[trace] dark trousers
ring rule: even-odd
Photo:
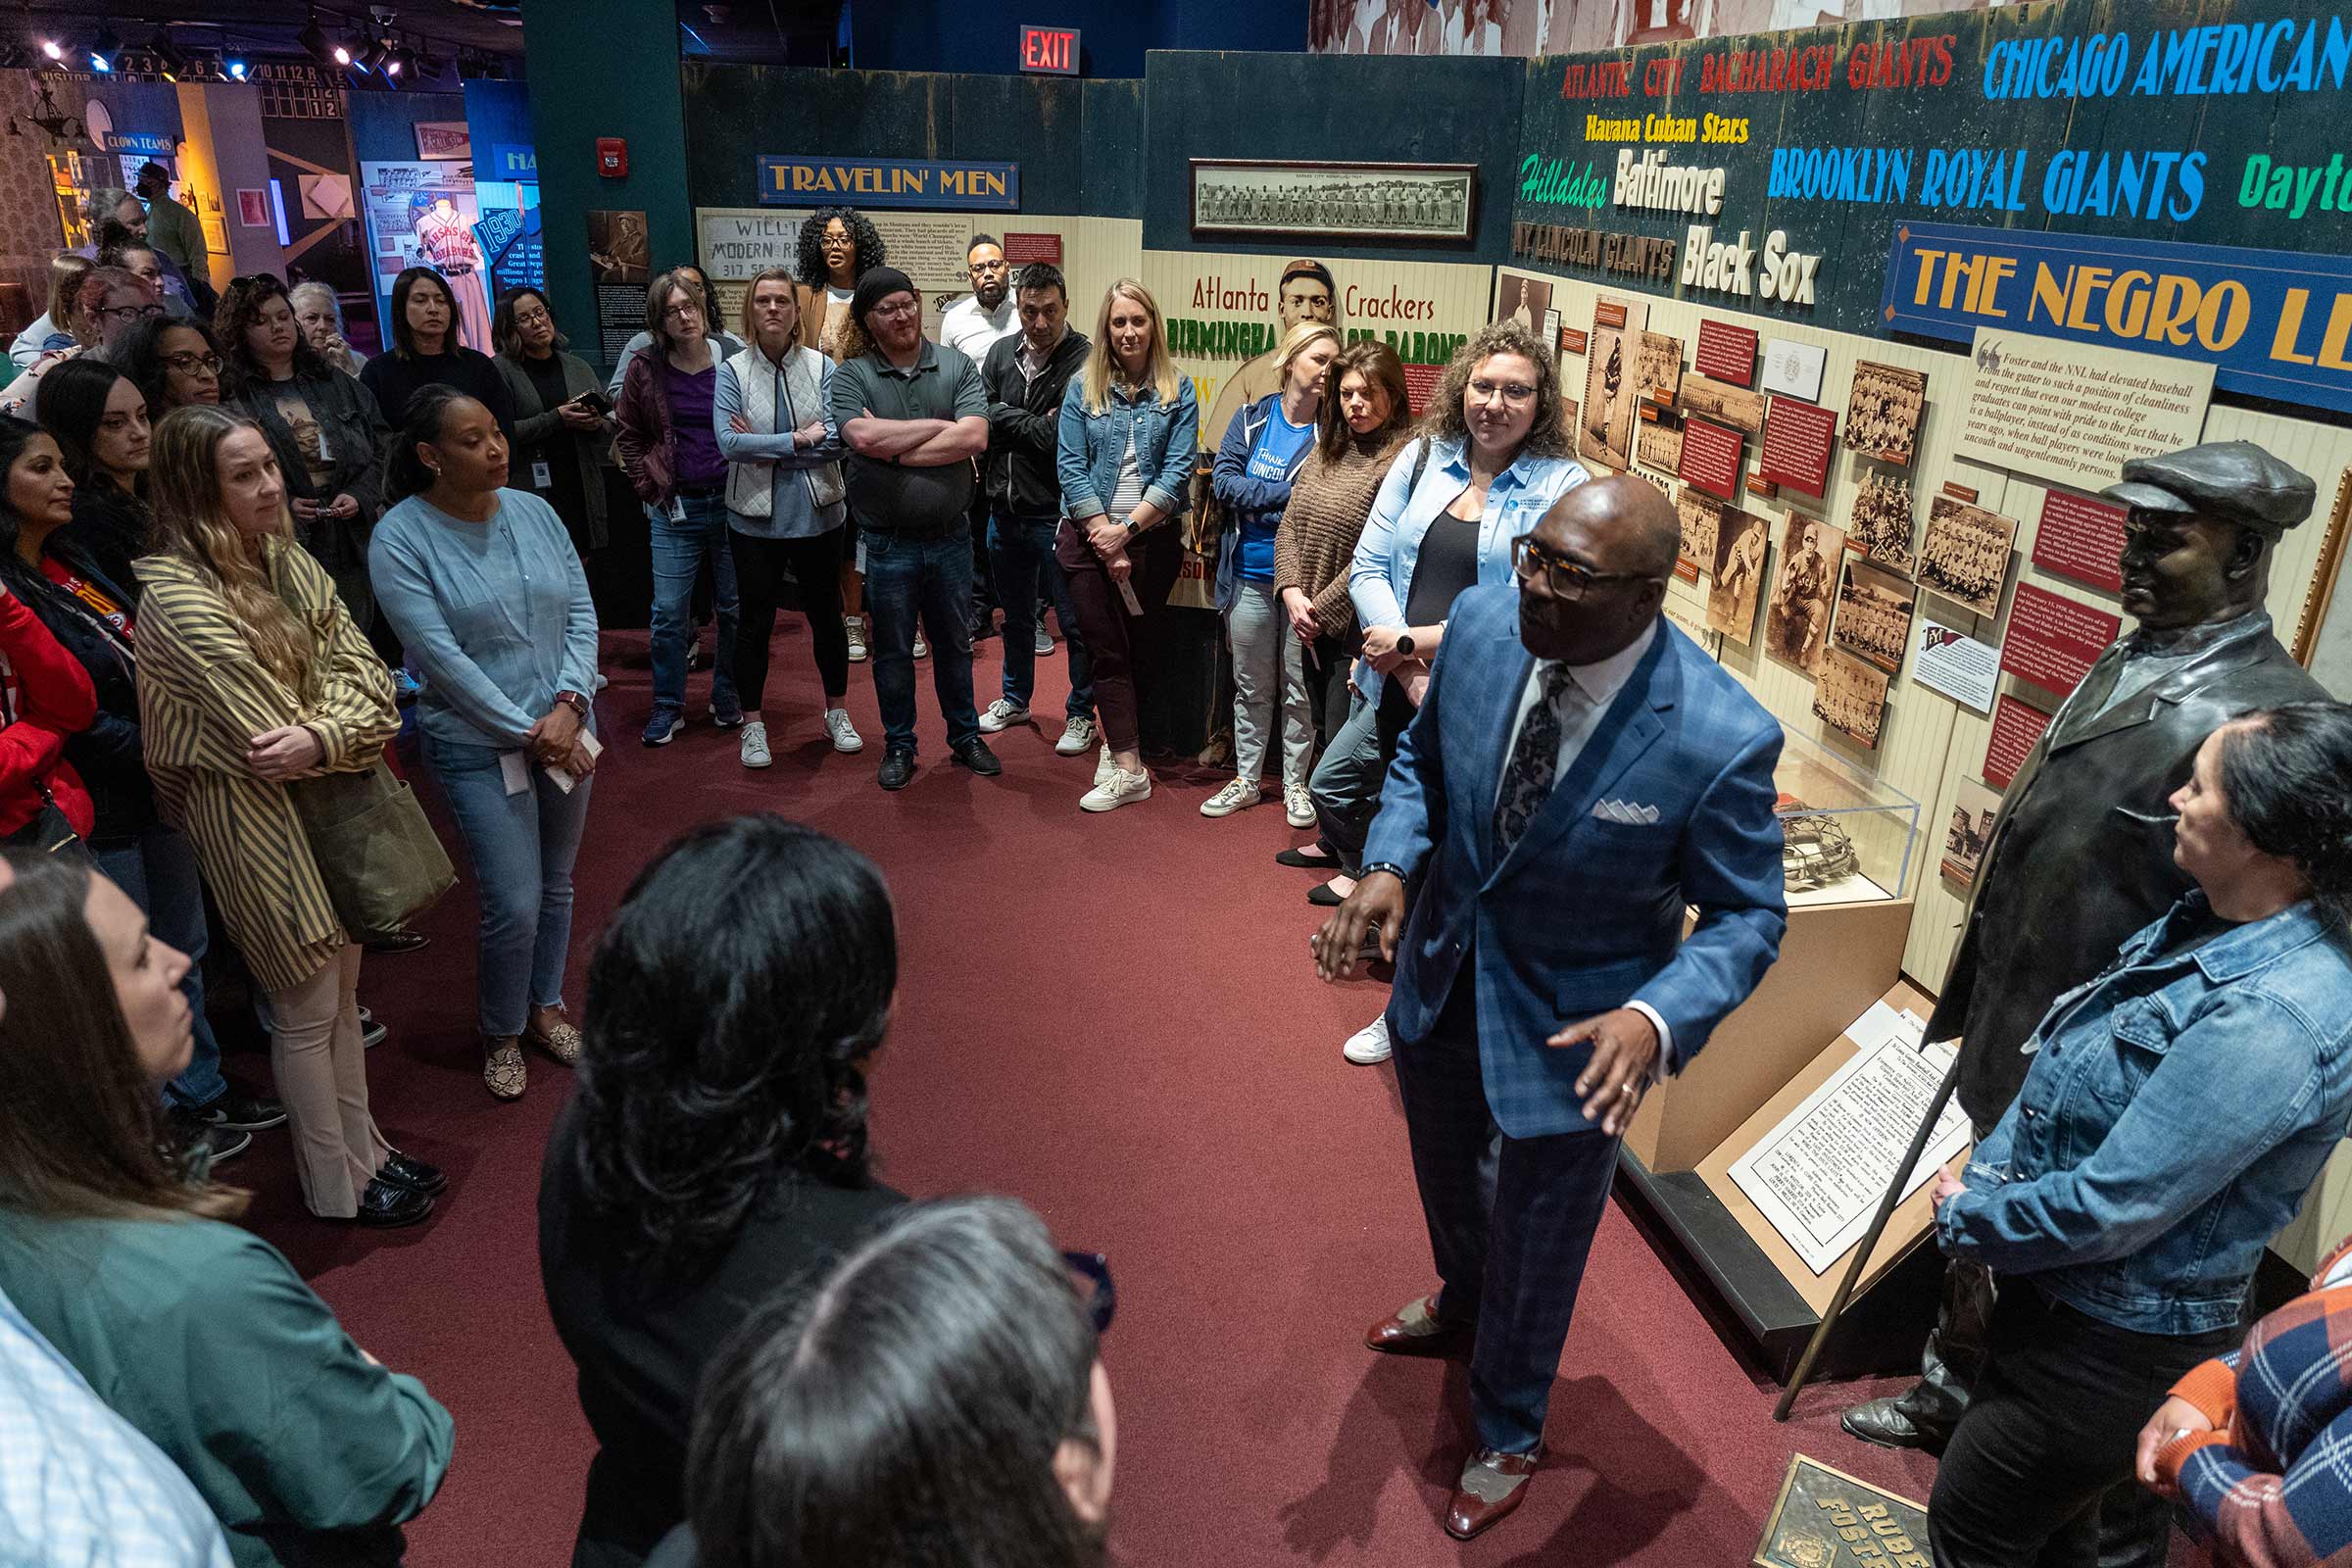
[[[1054,553],[1058,520],[1051,517],[1022,517],[1002,514],[992,516],[987,532],[991,567],[1004,611],[1003,697],[1026,709],[1034,692],[1035,632],[1042,619],[1040,593],[1049,594],[1061,620],[1070,685],[1065,707],[1067,718],[1082,719],[1093,716],[1092,659],[1064,574]]]
[[[1140,748],[1140,721],[1135,683],[1135,617],[1128,612],[1125,600],[1080,527],[1064,519],[1055,537],[1054,557],[1063,571],[1091,661],[1095,702],[1102,739],[1114,754]],[[1181,543],[1177,525],[1168,522],[1143,532],[1129,543],[1128,553],[1134,568],[1130,584],[1147,612],[1165,603],[1181,564]]]
[[[1342,641],[1326,635],[1318,637],[1304,649],[1303,675],[1307,690],[1316,758],[1320,758],[1348,720],[1351,700],[1348,676],[1353,657]]]
[[[1477,1322],[1470,1382],[1475,1430],[1482,1446],[1507,1452],[1529,1452],[1541,1444],[1547,1405],[1594,1233],[1607,1201],[1620,1140],[1592,1131],[1528,1139],[1497,1137],[1483,1086],[1469,957],[1454,990],[1427,1039],[1396,1042],[1394,1055],[1417,1184],[1442,1288],[1439,1312],[1448,1322]]]
[[[2180,1375],[2239,1342],[2235,1327],[2179,1339],[2119,1329],[2046,1298],[2026,1278],[2006,1282],[1993,1312],[1985,1366],[1941,1461],[1930,1501],[1929,1537],[1936,1568],[2082,1568],[2103,1558],[2102,1496],[2132,1477],[2136,1436]],[[2164,1562],[2169,1517],[2161,1507],[2142,1516],[2139,1561]]]
[[[973,629],[983,634],[993,627],[993,614],[999,600],[989,550],[989,532],[992,510],[983,475],[976,484],[967,516],[970,532],[973,564],[971,605]]]
[[[802,612],[809,625],[815,658],[828,708],[839,707],[848,685],[848,642],[842,615],[839,577],[844,555],[844,528],[836,527],[814,537],[782,539],[756,537],[731,529],[730,542],[740,602],[739,624],[732,656],[738,699],[747,710],[760,710],[770,661],[770,645],[785,577],[789,574],[797,584]]]
[[[930,646],[934,688],[953,748],[979,737],[973,693],[969,608],[970,544],[960,519],[950,534],[919,539],[868,527],[864,534],[866,607],[873,626],[870,643],[874,681],[888,750],[915,750],[915,666],[911,647],[919,624]]]

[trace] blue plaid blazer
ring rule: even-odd
[[[1423,705],[1399,742],[1363,858],[1393,862],[1425,877],[1401,941],[1388,1019],[1401,1049],[1428,1035],[1470,954],[1485,1092],[1497,1126],[1516,1139],[1588,1129],[1573,1084],[1591,1048],[1549,1049],[1544,1039],[1569,1023],[1642,1000],[1671,1027],[1677,1065],[1690,1061],[1720,1020],[1749,995],[1776,956],[1787,923],[1773,770],[1783,744],[1780,724],[1678,629],[1662,621],[1651,646],[1509,856],[1497,856],[1493,812],[1518,703],[1534,662],[1518,639],[1516,585],[1474,586],[1455,600]],[[1699,910],[1692,935],[1682,938],[1686,904]],[[1606,801],[1631,808],[1596,815]]]

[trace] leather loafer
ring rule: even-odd
[[[1542,1448],[1523,1453],[1507,1453],[1481,1447],[1465,1465],[1450,1501],[1445,1524],[1447,1534],[1461,1541],[1473,1539],[1514,1511],[1525,1498],[1528,1482],[1541,1463]]]
[[[914,772],[914,754],[910,749],[893,747],[887,750],[878,772],[878,782],[883,789],[890,791],[902,790],[910,783]]]
[[[389,1181],[379,1174],[368,1183],[362,1196],[353,1223],[367,1228],[397,1228],[420,1222],[432,1211],[435,1200],[431,1196]]]
[[[978,776],[991,777],[1000,775],[1003,770],[1001,761],[983,740],[974,737],[961,745],[952,748],[951,755],[953,761],[967,768]]]
[[[431,1197],[441,1194],[448,1186],[448,1178],[441,1169],[394,1150],[387,1157],[376,1173],[375,1180]]]
[[[1920,1449],[1940,1454],[1950,1434],[1933,1431],[1919,1424],[1904,1406],[1900,1395],[1870,1400],[1842,1411],[1839,1426],[1850,1435],[1877,1446],[1900,1449]]]
[[[1367,1348],[1377,1351],[1407,1354],[1439,1354],[1467,1336],[1470,1325],[1450,1323],[1437,1316],[1440,1293],[1433,1293],[1427,1297],[1413,1300],[1394,1314],[1370,1327],[1363,1340]]]

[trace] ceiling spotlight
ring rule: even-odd
[[[43,54],[51,61],[62,62],[65,57],[64,49],[55,38],[43,38],[40,43]]]
[[[381,39],[368,38],[353,62],[363,72],[377,70],[382,66],[388,57],[389,52]]]
[[[231,80],[242,81],[247,80],[247,63],[240,59],[226,59],[225,64],[225,74]]]
[[[314,15],[303,29],[295,35],[295,41],[320,65],[325,66],[333,63],[333,57],[328,40]]]
[[[387,78],[398,78],[405,73],[411,74],[412,57],[406,45],[399,45],[392,50],[382,67],[383,73]]]
[[[338,41],[332,46],[331,53],[333,63],[340,67],[350,67],[353,62],[353,56],[347,45]]]

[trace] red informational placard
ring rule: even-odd
[[[1583,356],[1588,351],[1589,335],[1586,329],[1562,326],[1559,331],[1559,347],[1561,352]]]
[[[1702,319],[1699,325],[1694,360],[1694,369],[1709,378],[1745,388],[1752,384],[1759,335],[1756,331],[1712,319]]]
[[[2050,723],[2050,715],[2020,702],[2005,693],[1996,698],[1992,728],[1983,771],[1985,783],[1996,790],[2006,790],[2031,750]]]
[[[1677,473],[1679,478],[1703,492],[1728,502],[1738,495],[1738,476],[1743,439],[1741,433],[1694,416],[1686,419]]]
[[[2070,694],[2089,669],[2102,650],[2120,634],[2120,617],[2022,581],[2015,590],[2000,661],[2000,668],[2062,698]]]
[[[1770,400],[1757,467],[1759,477],[1788,486],[1818,498],[1824,494],[1836,441],[1837,415],[1827,408],[1777,395]]]
[[[1002,247],[1006,263],[1014,268],[1041,262],[1057,268],[1062,265],[1063,249],[1062,236],[1058,233],[1007,232],[1003,236]]]
[[[1942,486],[1942,493],[1964,504],[1973,505],[1978,502],[1980,492],[1977,488],[1947,480]]]
[[[1604,301],[1595,302],[1595,326],[1602,328],[1624,328],[1627,318],[1627,307],[1622,301]]]
[[[2113,592],[2121,590],[2120,558],[2125,544],[2126,509],[2105,501],[2055,490],[2046,492],[2031,559],[2048,571]]]
[[[1404,367],[1404,371],[1410,412],[1416,417],[1425,412],[1430,399],[1437,392],[1446,367],[1414,365]]]

